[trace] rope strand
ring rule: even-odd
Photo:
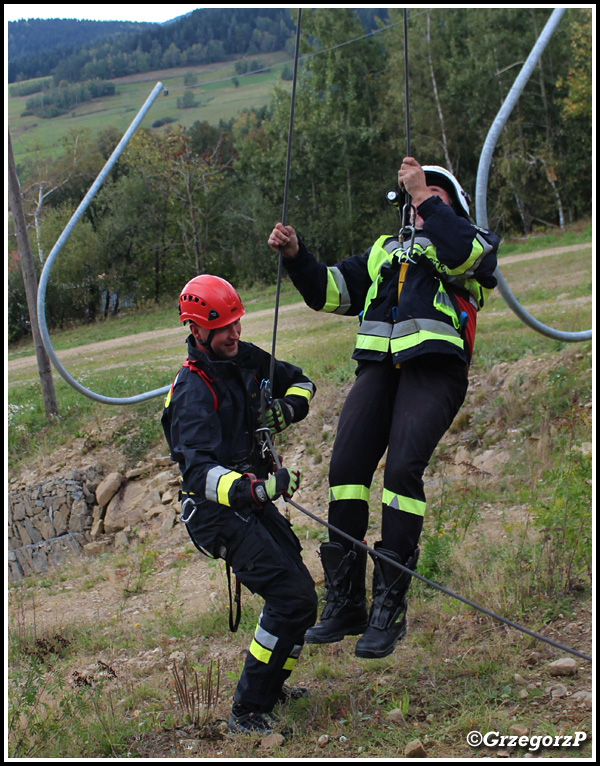
[[[299,47],[301,28],[301,10],[299,7],[297,22],[295,52],[293,80],[290,110],[290,117],[288,135],[286,167],[283,204],[282,223],[286,226],[288,197],[290,179],[291,157],[292,138],[293,130],[299,53]],[[274,373],[277,328],[280,298],[283,261],[283,255],[282,250],[280,247],[278,259],[278,268],[275,303],[270,372],[268,386],[270,388]],[[270,397],[270,391],[265,391],[265,396]]]

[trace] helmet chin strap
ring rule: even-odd
[[[203,340],[199,331],[196,335],[196,332],[192,332],[196,345],[200,347],[213,356],[215,356],[214,352],[211,345],[216,331],[216,329],[210,329],[206,340]],[[201,327],[195,323],[189,322],[194,325],[199,328]]]
[[[212,348],[211,344],[215,334],[215,330],[211,329],[208,335],[206,340],[202,340],[200,337],[196,339],[197,343],[209,352],[212,356],[216,356]]]

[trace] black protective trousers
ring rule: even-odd
[[[219,522],[210,524],[210,532],[207,537],[207,527],[202,528],[201,516],[188,525],[188,531],[196,542],[228,563],[240,582],[252,592],[261,596],[265,602],[234,695],[234,702],[268,713],[278,700],[283,684],[294,668],[304,642],[304,633],[316,621],[317,603],[314,582],[301,557],[301,546],[289,523],[272,503],[267,503],[258,515],[250,509],[246,512],[220,507]]]
[[[467,365],[452,355],[429,354],[404,361],[400,369],[394,366],[389,358],[382,362],[360,362],[356,380],[342,408],[331,458],[329,474],[330,489],[329,523],[362,542],[367,533],[369,518],[369,492],[375,471],[387,448],[383,481],[384,485],[381,538],[382,548],[397,553],[404,562],[411,556],[417,546],[423,525],[425,502],[423,474],[439,441],[450,426],[464,400],[468,386]],[[353,546],[348,540],[330,530],[330,541],[342,544],[346,551]]]

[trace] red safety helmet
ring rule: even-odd
[[[180,321],[184,322],[189,320],[206,329],[216,329],[226,326],[239,319],[244,315],[245,311],[239,295],[230,283],[219,277],[205,274],[195,277],[186,284],[179,297],[179,305]]]

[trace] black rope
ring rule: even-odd
[[[386,556],[379,551],[373,549],[364,543],[355,539],[350,535],[321,519],[287,497],[287,502],[298,510],[337,534],[342,536],[353,543],[357,547],[361,548],[376,557],[381,559],[420,580],[426,584],[486,615],[532,637],[564,651],[591,662],[591,657],[577,650],[572,649],[560,643],[548,638],[506,618],[428,579],[416,572]]]
[[[405,86],[405,107],[406,129],[406,156],[411,157],[410,109],[409,84],[408,41],[408,18],[407,9],[404,9],[403,14],[404,44],[404,64]],[[408,258],[412,261],[412,256],[415,237],[415,228],[414,221],[411,226],[411,210],[416,215],[416,210],[412,204],[412,197],[404,187],[404,195],[405,201],[401,211],[399,208],[400,218],[400,240],[403,244],[406,234],[411,235],[408,251]]]
[[[301,8],[298,9],[293,79],[288,136],[286,167],[284,190],[282,222],[286,226],[288,197],[290,179],[291,153],[294,118],[294,113],[296,94],[297,76],[299,56],[299,47],[301,28]],[[278,268],[275,302],[274,320],[272,342],[271,361],[269,379],[267,386],[270,388],[274,373],[276,339],[281,287],[283,259],[282,247],[279,249]],[[264,396],[270,399],[270,390],[264,389]]]
[[[410,126],[409,99],[409,78],[408,55],[408,26],[407,9],[404,9],[403,15],[404,41],[404,59],[405,81],[405,105],[407,156],[411,157]]]

